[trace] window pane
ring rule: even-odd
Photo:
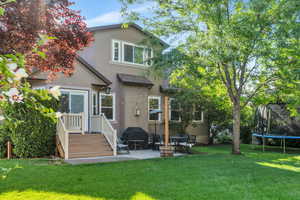
[[[124,60],[127,62],[132,62],[133,64],[133,46],[129,45],[126,45],[125,43],[124,48]]]
[[[175,121],[179,121],[180,119],[180,115],[178,111],[171,111],[171,120]]]
[[[172,99],[170,102],[171,110],[179,110],[180,108],[179,104],[176,100]]]
[[[145,49],[146,53],[145,54],[145,61],[147,61],[147,65],[151,65],[152,51],[151,49]]]
[[[110,94],[110,96],[106,95],[101,95],[101,106],[106,107],[112,107],[113,105],[113,98]]]
[[[150,110],[159,109],[159,100],[157,99],[149,99],[149,106]]]
[[[119,61],[119,43],[118,42],[114,42],[114,61]]]
[[[60,107],[59,111],[63,113],[68,113],[70,112],[69,107],[69,94],[67,93],[62,93],[61,97],[60,98]]]
[[[110,120],[113,120],[113,109],[111,108],[101,108],[101,111],[104,115],[105,113],[106,118]]]
[[[71,113],[79,113],[84,112],[84,95],[78,95],[72,94],[71,97]]]
[[[143,51],[144,49],[140,47],[135,47],[134,50],[134,62],[138,64],[143,64]]]
[[[93,115],[97,115],[98,113],[98,109],[97,106],[98,108],[97,103],[97,94],[93,94]]]
[[[194,119],[196,121],[201,121],[202,119],[202,115],[201,106],[197,105],[196,107],[195,105]]]
[[[159,114],[157,113],[155,114],[150,114],[149,116],[149,120],[159,120]],[[151,110],[150,111],[151,113]]]

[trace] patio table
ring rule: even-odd
[[[184,140],[187,140],[187,136],[172,136],[170,137],[171,143],[174,142],[175,150],[175,154],[176,152],[176,147],[177,147],[181,146],[178,144]]]
[[[137,144],[140,143],[144,143],[144,140],[128,140],[128,143],[133,143],[134,144],[134,148],[136,151]]]

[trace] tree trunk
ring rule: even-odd
[[[238,101],[236,102],[234,102],[233,109],[233,140],[232,153],[237,155],[241,154],[240,149],[240,110],[241,112],[240,106],[240,102]]]

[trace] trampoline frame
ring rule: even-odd
[[[281,139],[281,146],[283,149],[283,153],[286,153],[286,139],[300,139],[300,136],[293,136],[277,135],[267,134],[253,133],[252,136],[255,137],[261,137],[263,141],[263,151],[265,151],[265,139],[268,138],[277,139]],[[253,145],[253,142],[252,143]]]

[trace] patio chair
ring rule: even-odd
[[[180,142],[179,145],[183,148],[186,153],[191,153],[191,149],[196,143],[196,136],[194,135],[189,135],[185,140],[185,141]]]
[[[129,147],[126,143],[125,145],[120,138],[117,138],[117,149],[118,153],[124,151],[128,154],[131,153],[129,151]]]
[[[153,135],[154,146],[153,147],[154,150],[159,150],[159,145],[160,147],[163,143],[160,135]]]

